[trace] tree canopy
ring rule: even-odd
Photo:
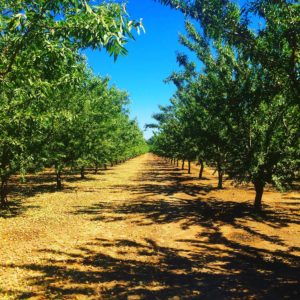
[[[166,156],[188,159],[200,159],[206,161],[208,165],[215,167],[219,175],[219,187],[222,188],[222,176],[226,172],[228,176],[238,182],[253,182],[256,191],[255,208],[260,210],[263,191],[265,184],[271,184],[282,190],[291,187],[292,183],[299,178],[299,94],[300,78],[299,73],[300,59],[299,48],[300,26],[300,5],[294,1],[251,1],[240,7],[233,1],[171,1],[160,2],[182,11],[187,17],[186,26],[186,35],[180,35],[180,42],[196,55],[203,66],[201,70],[183,54],[179,54],[177,60],[183,68],[182,72],[173,73],[169,78],[177,87],[177,91],[168,110],[162,109],[161,114],[154,116],[158,123],[158,132],[154,140],[154,147],[157,152]],[[259,28],[251,28],[251,20],[254,15],[260,18],[264,25]]]
[[[1,204],[6,202],[8,180],[14,174],[25,174],[26,170],[40,170],[46,166],[54,166],[57,174],[57,186],[61,187],[61,173],[64,167],[77,167],[82,169],[82,176],[85,166],[96,166],[110,161],[125,160],[146,150],[145,141],[135,121],[131,121],[127,111],[128,95],[109,84],[109,80],[97,77],[88,68],[81,50],[86,48],[103,49],[116,58],[127,53],[125,46],[129,39],[133,39],[132,29],[143,29],[141,22],[129,19],[125,5],[97,1],[90,3],[83,0],[66,1],[62,0],[25,0],[11,1],[0,1],[0,154]]]

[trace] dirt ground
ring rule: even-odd
[[[264,211],[260,216],[252,211],[254,192],[252,188],[236,188],[227,180],[224,191],[215,189],[217,182],[211,171],[207,169],[201,182],[197,177],[198,169],[194,166],[190,175],[150,153],[96,175],[88,174],[86,181],[71,175],[65,183],[65,190],[57,192],[53,186],[53,176],[29,176],[27,184],[21,187],[22,197],[19,190],[12,193],[13,203],[10,211],[0,211],[0,299],[174,299],[300,299],[300,193],[279,193],[268,190],[263,197]]]

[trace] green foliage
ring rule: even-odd
[[[132,29],[142,28],[141,23],[129,19],[124,5],[109,3],[91,4],[83,0],[66,1],[62,0],[32,0],[4,1],[0,0],[0,154],[1,204],[5,202],[7,191],[7,183],[11,175],[18,173],[24,174],[28,168],[32,170],[39,170],[46,166],[55,166],[59,176],[64,167],[69,166],[82,168],[112,160],[126,159],[141,152],[145,143],[138,127],[130,121],[125,108],[128,102],[127,94],[114,87],[109,87],[108,79],[95,78],[87,67],[81,52],[84,48],[103,49],[116,58],[127,53],[125,46],[129,38],[133,40]]]
[[[203,30],[198,30],[192,21],[186,21],[187,36],[180,36],[181,43],[196,54],[204,67],[198,75],[189,60],[182,55],[178,61],[185,71],[172,74],[169,79],[177,86],[176,99],[168,110],[173,113],[171,119],[163,110],[161,116],[157,118],[159,131],[154,140],[154,150],[163,155],[186,158],[194,148],[199,157],[218,170],[220,180],[224,171],[237,182],[252,182],[255,186],[257,194],[255,204],[256,208],[260,208],[263,188],[267,182],[282,190],[291,187],[294,180],[299,179],[299,169],[300,163],[299,154],[299,88],[300,84],[299,69],[300,62],[299,47],[300,28],[299,23],[300,6],[292,1],[251,1],[241,10],[231,1],[172,1],[160,1],[182,11],[193,19],[200,22]],[[257,15],[264,20],[265,25],[257,31],[253,31],[250,26],[249,14]]]

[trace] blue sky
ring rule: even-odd
[[[130,96],[131,102],[130,109],[132,118],[137,118],[141,128],[147,123],[154,122],[151,118],[152,114],[158,111],[158,105],[166,105],[173,94],[175,90],[175,85],[163,83],[163,80],[167,77],[174,71],[179,69],[176,60],[176,51],[181,51],[185,50],[178,42],[178,32],[184,33],[184,18],[181,13],[170,9],[152,0],[129,0],[127,8],[131,18],[138,20],[143,17],[143,22],[146,32],[136,36],[136,40],[127,44],[128,55],[124,57],[119,57],[116,63],[105,51],[99,52],[89,50],[85,52],[88,58],[88,62],[95,74],[103,76],[109,75],[111,82],[119,88],[128,92]],[[144,133],[146,138],[151,137],[151,129]]]

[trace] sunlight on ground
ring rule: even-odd
[[[16,201],[11,212],[3,212],[0,221],[0,295],[1,299],[147,299],[197,299],[201,296],[207,299],[242,299],[261,298],[267,295],[271,298],[297,298],[300,294],[299,276],[300,258],[300,208],[300,197],[298,193],[281,194],[269,190],[264,197],[264,212],[260,215],[254,214],[252,208],[253,190],[248,188],[235,188],[226,182],[224,191],[215,190],[216,180],[209,170],[205,173],[206,180],[199,181],[196,177],[197,171],[195,165],[191,176],[149,153],[98,175],[89,174],[87,180],[81,180],[71,177],[65,184],[65,190],[59,192],[55,191],[51,177],[45,175],[44,182],[29,177],[30,191],[22,198],[16,189],[15,194]]]

